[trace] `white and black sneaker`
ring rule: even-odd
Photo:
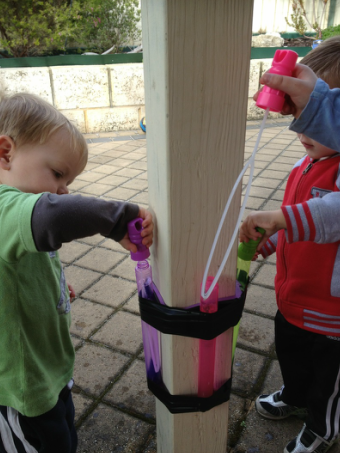
[[[320,437],[304,425],[301,431],[297,437],[288,443],[284,450],[284,453],[324,453],[328,452],[333,445],[337,442],[337,438],[333,439],[332,441],[328,442],[324,439]]]
[[[257,412],[262,416],[269,419],[278,420],[286,418],[293,415],[303,419],[307,416],[307,412],[305,408],[300,408],[286,404],[281,400],[282,389],[269,395],[262,395],[257,398],[255,404]]]

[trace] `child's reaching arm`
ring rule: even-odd
[[[273,235],[279,230],[286,227],[286,221],[281,209],[274,211],[255,211],[248,215],[242,224],[240,230],[240,242],[247,242],[251,239],[255,240],[262,236],[260,232],[256,231],[256,227],[260,227],[266,230],[266,232],[259,244],[257,248],[258,252],[265,245],[269,238]]]
[[[125,249],[135,252],[137,246],[129,241],[127,234],[127,226],[128,222],[140,216],[144,219],[142,224],[143,228],[141,234],[143,238],[143,244],[150,248],[152,243],[153,233],[153,223],[151,213],[135,204],[115,201],[107,201],[92,197],[85,197],[78,195],[58,195],[45,193],[38,199],[33,210],[31,223],[34,240],[38,251],[50,251],[59,249],[63,243],[93,235],[98,233],[119,242]]]
[[[269,257],[271,255],[276,252],[278,236],[278,232],[275,233],[267,239],[266,243],[263,245],[259,251],[260,254],[265,258]]]
[[[288,242],[307,241],[311,241],[320,244],[330,243],[340,241],[340,192],[332,192],[320,198],[313,198],[300,204],[290,206],[286,206],[281,208],[286,220],[287,229],[286,238]]]
[[[267,71],[260,79],[260,83],[269,87],[280,90],[286,93],[285,102],[281,113],[285,115],[291,114],[298,119],[301,113],[308,103],[312,92],[313,91],[317,81],[317,77],[313,71],[309,67],[300,64],[296,64],[292,77],[284,76],[277,74],[273,74]],[[259,92],[254,95],[254,100],[257,100]]]
[[[284,106],[281,113],[285,115],[291,114],[295,117],[289,129],[298,133],[302,133],[313,139],[334,150],[340,151],[340,135],[338,132],[340,128],[340,88],[330,89],[328,85],[322,80],[318,78],[310,68],[304,65],[297,64],[293,73],[293,77],[283,76],[267,72],[260,78],[260,83],[272,88],[280,90],[286,93]],[[259,92],[254,95],[254,100],[256,100]]]
[[[286,238],[288,243],[303,241],[311,241],[320,244],[331,243],[340,241],[340,192],[332,192],[321,198],[314,198],[296,205],[282,206],[280,210],[274,211],[255,211],[248,215],[241,226],[240,231],[240,241],[247,241],[250,239],[257,239],[260,235],[255,228],[260,227],[265,229],[266,233],[259,245],[257,250],[262,252],[262,250],[270,236],[281,229],[285,229]]]

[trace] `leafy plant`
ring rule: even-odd
[[[0,0],[0,49],[4,49],[0,53],[4,57],[18,57],[42,55],[56,51],[65,51],[66,45],[101,53],[105,51],[115,53],[119,52],[123,46],[140,40],[141,32],[138,26],[140,19],[139,0]]]
[[[40,54],[47,50],[57,49],[64,49],[66,38],[75,32],[75,26],[72,21],[70,5],[68,0],[0,0],[0,47],[8,52],[0,52],[1,56],[8,57],[8,54],[15,57],[31,56]]]
[[[308,17],[304,4],[304,0],[292,0],[292,6],[291,23],[285,16],[286,23],[290,26],[294,28],[300,35],[306,36],[307,29],[307,25],[311,28],[316,32],[316,39],[322,39],[322,31],[321,26],[324,16],[328,0],[313,0],[313,6],[312,10],[311,17]],[[322,11],[319,19],[317,15],[318,7],[321,1],[322,5]]]
[[[77,37],[76,41],[78,45],[85,46],[87,50],[100,53],[107,51],[104,53],[119,53],[123,47],[136,41],[140,40],[141,32],[138,26],[141,17],[141,13],[138,8],[139,4],[138,0],[85,0],[74,16],[77,22]]]
[[[326,39],[331,37],[340,35],[340,25],[336,25],[338,26],[331,26],[323,30],[322,31],[322,35],[323,39]]]

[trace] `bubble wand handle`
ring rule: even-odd
[[[229,197],[220,221],[213,243],[203,276],[201,295],[202,299],[207,299],[211,294],[218,280],[229,257],[231,249],[238,233],[238,229],[241,222],[246,205],[248,199],[252,181],[254,169],[255,157],[269,111],[269,109],[267,109],[264,115],[256,142],[251,156],[240,173],[234,185]],[[250,165],[250,173],[245,196],[243,201],[233,234],[222,262],[217,273],[208,289],[206,289],[206,284],[210,266],[224,221],[237,188],[245,172]]]
[[[215,363],[216,338],[209,340],[199,339],[199,356],[198,379],[198,396],[205,398],[211,396],[214,391]],[[200,307],[200,311],[206,313],[213,313],[218,311],[218,283],[214,289],[214,290],[209,298],[205,300],[201,300]],[[207,282],[207,286],[212,281],[213,277],[208,277]]]
[[[296,52],[289,50],[276,50],[269,73],[278,74],[286,76],[292,76],[293,71],[295,67],[297,61],[298,55]],[[281,112],[284,104],[285,98],[285,93],[282,91],[274,89],[264,86],[258,96],[256,104],[259,108],[265,109],[269,108],[270,111],[277,112]]]
[[[259,143],[269,111],[279,112],[282,110],[285,99],[285,93],[279,90],[275,90],[268,87],[264,86],[257,99],[256,105],[261,108],[266,110],[263,118],[258,136],[251,157],[244,167],[236,181],[229,197],[219,225],[217,231],[208,260],[203,277],[201,295],[202,299],[207,299],[211,294],[221,274],[229,256],[237,234],[249,195],[253,176],[255,156],[257,152]],[[216,246],[225,218],[234,195],[242,177],[250,165],[250,174],[245,196],[240,211],[235,227],[235,229],[222,262],[214,279],[208,290],[205,289],[209,270],[212,259]],[[277,50],[274,55],[271,68],[268,72],[287,76],[291,76],[295,67],[298,56],[296,52],[289,50]]]

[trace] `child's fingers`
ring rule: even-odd
[[[258,247],[257,248],[258,251],[262,250],[261,249],[266,243],[268,239],[268,236],[265,235],[259,243]]]
[[[71,300],[75,298],[76,296],[75,290],[74,289],[72,285],[71,284],[67,284],[68,286],[69,291],[70,295],[70,298]]]
[[[144,245],[148,247],[148,248],[151,247],[151,246],[153,242],[153,236],[149,235],[151,236],[148,236],[144,238],[143,237],[142,244]]]
[[[145,223],[149,223],[152,218],[152,215],[149,211],[144,208],[140,207],[139,212],[139,218],[140,216],[143,220],[143,226],[144,224]]]
[[[127,234],[119,243],[123,248],[134,253],[138,252],[137,251],[137,247],[136,244],[132,243],[129,238]]]
[[[142,240],[142,244],[147,246],[149,247],[152,245],[153,241],[153,223],[146,228],[142,230],[141,235],[143,239]]]

